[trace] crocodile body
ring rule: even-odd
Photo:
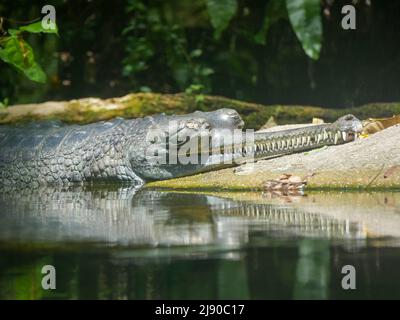
[[[172,120],[177,123],[176,132],[167,132],[171,141],[171,136],[182,132],[192,140],[207,131],[210,139],[221,129],[235,130],[243,127],[243,122],[235,110],[221,109],[213,112],[200,112],[179,116],[160,115],[130,120],[121,119],[85,125],[67,125],[55,122],[35,123],[23,126],[0,126],[0,186],[19,186],[23,185],[36,186],[50,184],[65,185],[76,182],[105,180],[123,181],[138,185],[142,184],[147,180],[165,179],[192,174],[225,166],[225,164],[212,165],[208,163],[190,164],[152,164],[146,156],[146,149],[152,144],[146,139],[150,129],[155,128],[167,131]],[[257,158],[302,151],[326,145],[344,143],[352,140],[350,135],[361,127],[360,121],[352,116],[345,121],[320,126],[273,133],[256,133],[254,141],[250,144],[245,141],[239,150],[234,147],[232,151],[221,148],[221,152],[239,152],[242,156],[250,153]]]
[[[32,185],[74,182],[99,178],[107,179],[113,177],[123,181],[127,180],[136,181],[137,177],[130,167],[123,155],[125,151],[127,139],[134,138],[126,122],[121,119],[117,119],[112,121],[82,126],[75,125],[67,126],[57,123],[50,123],[32,124],[27,127],[15,128],[0,128],[0,135],[2,139],[0,159],[1,177],[2,183],[6,185],[17,185],[33,183]],[[138,124],[135,128],[140,131],[142,126]],[[139,123],[145,125],[148,120],[143,120]]]

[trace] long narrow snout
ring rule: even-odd
[[[352,115],[347,115],[340,118],[335,122],[331,124],[316,125],[302,128],[271,132],[255,132],[251,134],[250,130],[228,137],[228,134],[223,135],[224,139],[221,141],[221,134],[217,135],[217,143],[212,144],[209,154],[217,155],[220,154],[220,158],[214,157],[214,159],[232,159],[236,161],[243,159],[253,158],[258,159],[305,151],[326,146],[344,144],[355,140],[358,134],[362,129],[361,121]]]

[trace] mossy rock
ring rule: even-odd
[[[88,123],[110,119],[115,117],[136,118],[159,113],[174,114],[190,113],[196,110],[210,111],[222,108],[232,108],[236,110],[242,115],[247,128],[259,129],[272,115],[278,124],[295,123],[309,123],[313,117],[318,117],[330,122],[347,113],[352,113],[363,119],[373,117],[385,117],[400,113],[400,103],[376,103],[354,108],[342,109],[331,109],[311,106],[289,105],[263,105],[215,96],[203,96],[184,94],[133,93],[122,97],[106,99],[93,98],[75,99],[76,100],[11,106],[0,113],[0,124],[37,120],[49,120],[56,119],[71,123]]]

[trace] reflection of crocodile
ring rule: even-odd
[[[222,206],[219,210],[214,210],[219,214],[214,216],[217,222],[245,223],[251,226],[258,226],[262,225],[269,230],[276,231],[284,236],[290,234],[311,237],[328,237],[357,239],[367,237],[360,223],[336,219],[333,217],[317,213],[312,213],[294,208],[290,206],[280,206],[265,204],[256,204],[248,202],[245,202],[226,207]],[[231,218],[236,217],[236,219]]]
[[[343,239],[365,239],[371,230],[375,236],[399,236],[395,229],[400,230],[400,219],[397,214],[400,194],[340,194],[303,197],[305,203],[280,204],[258,201],[235,200],[206,195],[162,192],[143,190],[136,192],[132,189],[117,188],[113,190],[92,190],[88,187],[77,187],[65,191],[43,188],[36,190],[24,190],[20,193],[0,194],[0,205],[3,209],[0,215],[0,241],[14,240],[27,241],[44,241],[48,244],[56,244],[60,242],[90,242],[97,241],[110,244],[150,246],[202,245],[238,247],[251,241],[255,235],[262,234],[263,240],[277,237],[284,238],[296,236]],[[377,225],[369,211],[379,212],[380,227],[373,229]]]
[[[127,120],[120,119],[81,126],[77,125],[67,126],[56,123],[46,123],[17,126],[0,126],[0,186],[7,185],[11,186],[28,185],[36,186],[47,184],[67,184],[74,182],[101,180],[112,180],[127,181],[133,184],[141,184],[147,180],[158,180],[193,174],[199,172],[219,168],[227,165],[225,160],[227,155],[235,160],[239,157],[253,157],[260,158],[285,154],[331,145],[345,143],[354,139],[354,132],[361,130],[361,122],[352,115],[344,116],[334,123],[278,132],[256,133],[253,141],[243,139],[244,134],[233,141],[229,148],[223,142],[224,130],[234,130],[242,127],[243,121],[235,110],[221,109],[213,112],[196,112],[188,115],[174,116],[161,115],[139,119]],[[156,151],[168,154],[173,149],[183,150],[185,143],[199,138],[212,140],[213,152],[218,151],[220,155],[210,154],[210,150],[198,150],[193,152],[197,157],[206,155],[201,163],[155,163],[147,151],[154,145],[154,140],[148,139],[150,131],[154,129],[164,134],[167,142],[164,149]],[[171,121],[177,124],[171,131]],[[172,143],[177,136],[177,144]],[[183,141],[178,138],[183,137],[187,139]]]

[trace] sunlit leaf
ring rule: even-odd
[[[58,29],[56,24],[54,23],[50,23],[45,29],[43,26],[42,21],[38,21],[38,22],[33,23],[19,28],[19,30],[28,32],[33,33],[54,33],[58,35]]]
[[[308,56],[315,60],[319,58],[321,48],[322,36],[322,26],[320,8],[320,0],[286,0],[286,6],[291,24],[297,36],[300,41],[305,52]]]
[[[200,49],[196,49],[194,50],[190,53],[190,55],[193,59],[194,58],[200,57],[202,54],[202,50]]]
[[[21,33],[21,31],[16,29],[8,29],[7,32],[12,36],[16,36]]]
[[[11,36],[6,38],[2,44],[3,48],[0,48],[0,59],[7,63],[12,65],[21,71],[30,79],[37,82],[44,83],[46,80],[46,76],[42,69],[35,60],[33,51],[31,47],[21,38],[15,36]]]
[[[208,13],[215,31],[214,35],[216,39],[220,38],[222,32],[226,29],[237,10],[237,0],[206,0]]]
[[[205,67],[207,68],[202,68],[201,70],[201,74],[204,76],[208,76],[214,73],[214,70],[210,68],[209,68]]]

